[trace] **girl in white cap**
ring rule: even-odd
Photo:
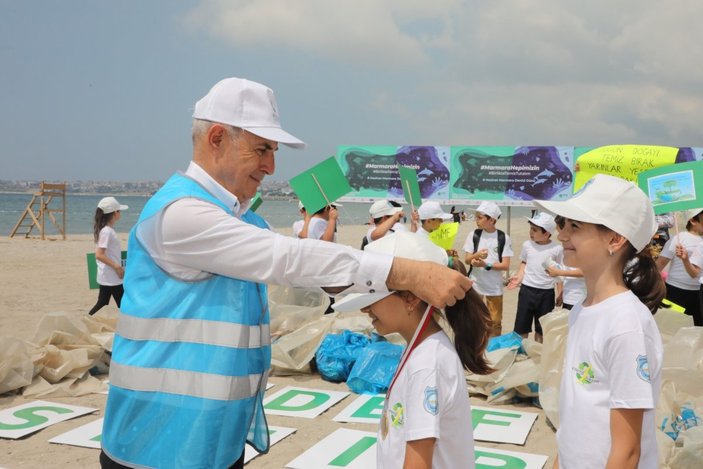
[[[369,315],[376,330],[383,335],[395,332],[401,334],[408,344],[386,395],[378,439],[377,468],[474,468],[474,446],[471,428],[471,412],[464,368],[478,374],[486,374],[492,371],[484,355],[490,328],[490,316],[485,305],[474,291],[470,289],[464,299],[445,309],[446,319],[455,336],[453,343],[437,323],[440,312],[427,304],[410,292],[351,294],[336,302],[333,308],[339,312],[362,311]],[[448,265],[447,253],[427,238],[410,233],[395,233],[368,244],[365,250]],[[455,257],[457,270],[463,269],[463,264]]]
[[[660,374],[663,356],[661,337],[652,315],[658,308],[665,293],[665,287],[649,250],[649,243],[657,228],[654,213],[648,197],[634,184],[613,176],[598,174],[569,200],[561,202],[535,201],[538,206],[566,219],[558,237],[564,246],[564,262],[583,271],[587,294],[582,303],[575,305],[569,313],[569,330],[560,390],[557,468],[657,468],[658,460],[654,415],[660,390]]]
[[[665,281],[666,287],[666,298],[672,302],[685,308],[684,313],[693,317],[695,326],[703,326],[699,297],[700,283],[697,275],[690,275],[689,271],[693,270],[690,259],[698,249],[703,242],[703,207],[683,212],[686,220],[686,231],[677,234],[667,241],[656,261],[657,266],[661,272],[670,263],[668,274]]]
[[[114,197],[105,197],[99,201],[94,218],[94,238],[96,245],[97,281],[99,285],[99,293],[97,302],[89,312],[89,315],[93,315],[104,306],[109,304],[110,297],[113,297],[118,308],[120,307],[123,294],[123,284],[124,268],[121,261],[121,245],[113,226],[121,217],[121,211],[129,208],[125,205],[121,205]]]

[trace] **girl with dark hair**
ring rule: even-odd
[[[661,336],[652,316],[657,310],[666,290],[649,248],[649,242],[657,228],[653,209],[648,197],[634,184],[613,176],[598,174],[570,199],[562,202],[534,201],[535,205],[564,218],[564,224],[558,236],[564,247],[564,261],[582,271],[586,287],[586,298],[569,312],[569,330],[560,390],[557,467],[577,468],[627,467],[658,468],[655,414],[661,384],[660,375],[663,357]]]
[[[348,295],[335,303],[334,309],[341,312],[361,310],[371,316],[372,324],[379,334],[399,333],[408,344],[387,392],[378,437],[377,467],[449,468],[473,467],[474,455],[473,435],[470,429],[471,411],[464,370],[479,374],[487,374],[493,371],[484,354],[491,326],[490,313],[478,294],[469,289],[464,299],[449,307],[442,313],[410,292],[373,293]],[[395,233],[368,244],[366,250],[412,259],[435,262],[446,266],[449,262],[446,252],[425,237],[410,233]],[[454,335],[453,343],[440,326],[443,313]],[[460,271],[464,266],[456,257],[450,262]]]
[[[114,298],[116,305],[120,307],[123,294],[123,284],[124,270],[121,259],[121,244],[113,227],[121,217],[121,211],[126,210],[128,206],[122,205],[113,197],[105,197],[99,201],[95,214],[94,223],[94,240],[96,244],[97,282],[99,286],[98,300],[88,314],[92,315],[109,303],[110,297]]]

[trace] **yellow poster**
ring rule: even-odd
[[[459,223],[454,222],[452,223],[446,223],[442,224],[434,231],[429,234],[429,237],[431,241],[440,247],[446,250],[453,249],[453,245],[459,228]]]
[[[662,166],[674,164],[679,148],[663,146],[629,145],[610,145],[593,149],[578,157],[575,167],[574,192],[578,191],[582,186],[596,174],[607,174],[619,177],[637,183],[637,174],[642,171]]]

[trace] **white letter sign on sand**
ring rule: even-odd
[[[487,407],[472,407],[472,423],[475,440],[517,444],[524,444],[533,424],[536,419],[538,414],[518,411],[514,411],[509,409],[505,410]]]
[[[333,420],[340,422],[378,424],[380,420],[383,408],[385,396],[380,394],[378,395],[361,395],[335,416]]]
[[[16,439],[54,424],[83,415],[97,411],[99,409],[60,404],[44,401],[33,401],[33,402],[6,409],[0,410],[0,438]]]
[[[307,418],[310,419],[314,418],[350,394],[349,392],[330,391],[326,390],[301,388],[288,386],[266,398],[264,402],[265,413],[269,415],[278,415]]]
[[[476,469],[542,469],[548,458],[547,456],[528,453],[516,452],[500,450],[494,448],[480,447],[475,447],[475,465]]]
[[[309,449],[297,458],[289,463],[285,467],[291,469],[321,469],[332,468],[337,469],[341,468],[350,469],[373,469],[376,465],[376,433],[345,429],[338,429]]]
[[[273,426],[269,426],[270,447],[274,445],[283,439],[295,432],[297,430],[294,428]],[[248,444],[245,447],[245,453],[244,462],[245,464],[260,454],[253,448]]]
[[[62,444],[99,449],[101,448],[101,438],[103,419],[101,418],[57,436],[49,440],[50,443]]]

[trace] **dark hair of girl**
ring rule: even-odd
[[[623,279],[626,287],[634,293],[640,300],[654,315],[659,308],[666,295],[666,287],[653,257],[650,245],[646,246],[643,250],[637,253],[635,248],[628,242],[625,255],[625,266],[623,270]],[[607,231],[613,231],[602,225],[597,225],[599,229]]]
[[[703,215],[703,210],[696,215],[687,220],[686,227],[685,227],[687,231],[690,231],[693,225],[692,226],[691,220],[693,220],[697,222],[701,222],[701,215]]]
[[[446,316],[455,336],[454,341],[455,347],[461,362],[466,369],[472,373],[485,375],[495,371],[489,364],[485,356],[485,350],[488,343],[491,327],[491,318],[487,307],[475,290],[470,289],[464,298],[453,305],[445,308]],[[458,257],[453,257],[452,267],[466,276],[466,270],[464,265]]]
[[[97,244],[99,238],[99,234],[102,229],[108,224],[116,212],[105,214],[101,208],[97,208],[95,213],[94,220],[94,228],[93,232],[94,236],[94,240]]]

